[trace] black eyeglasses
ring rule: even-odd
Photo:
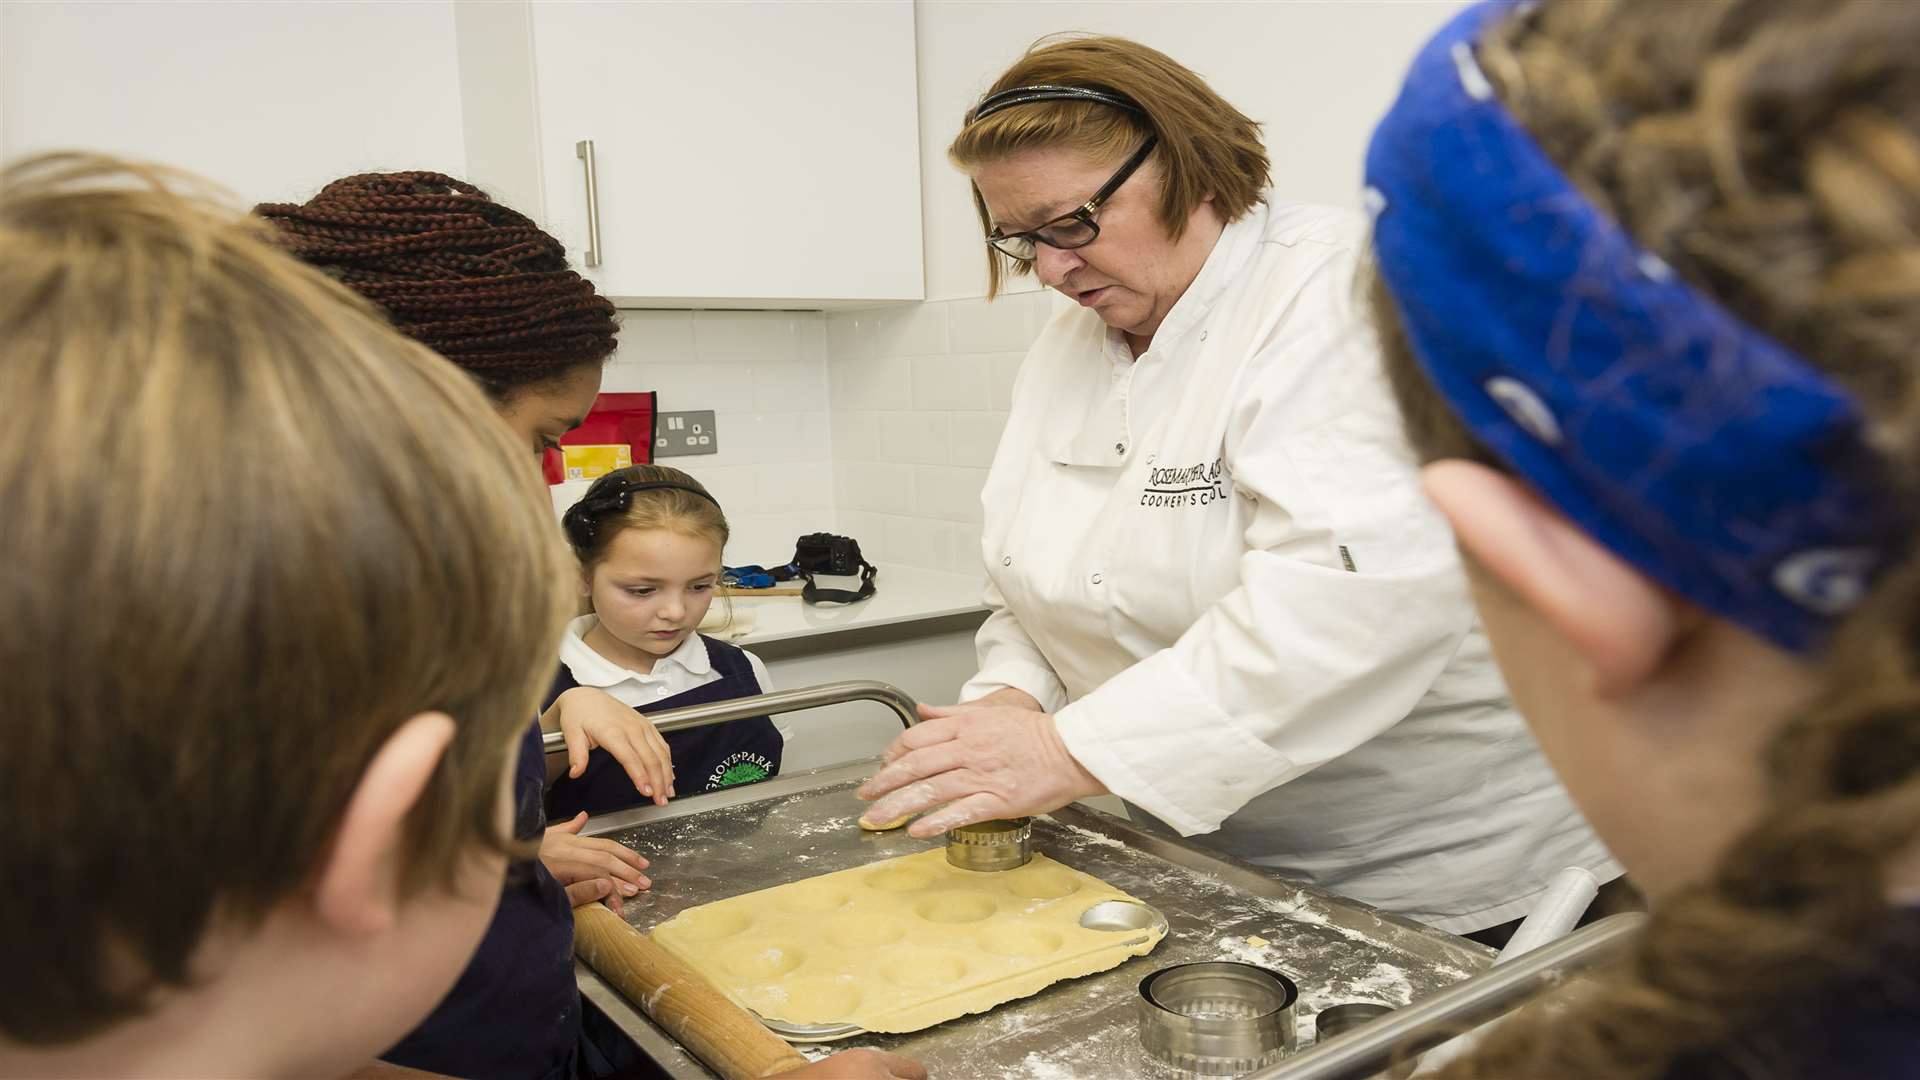
[[[1031,262],[1037,257],[1037,245],[1042,244],[1062,250],[1081,248],[1093,242],[1099,236],[1099,227],[1093,215],[1131,176],[1146,159],[1157,143],[1157,136],[1150,136],[1141,146],[1084,205],[1034,229],[1014,234],[1003,234],[998,228],[986,237],[986,242],[1000,252],[1020,262]]]

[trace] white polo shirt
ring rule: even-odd
[[[597,625],[597,617],[589,613],[570,621],[560,646],[559,657],[579,685],[597,688],[644,715],[659,702],[718,680],[722,676],[714,669],[705,640],[698,634],[691,634],[671,653],[656,660],[651,673],[635,672],[604,657],[586,644],[583,637]],[[772,684],[766,665],[758,657],[743,649],[762,694],[771,691]],[[770,717],[784,739],[791,737],[791,729],[780,714]]]

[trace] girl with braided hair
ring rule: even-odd
[[[1377,265],[1374,301],[1408,432],[1427,464],[1425,485],[1458,534],[1479,608],[1516,701],[1576,802],[1652,900],[1652,919],[1624,963],[1505,1023],[1442,1075],[1456,1079],[1920,1077],[1920,556],[1912,542],[1920,444],[1920,5],[1859,0],[1548,0],[1535,6],[1479,3],[1441,33],[1414,63],[1403,94],[1376,132],[1367,163]]]
[[[353,175],[330,183],[305,204],[260,204],[253,212],[275,224],[287,249],[379,305],[399,329],[455,363],[492,395],[505,419],[537,453],[554,444],[583,419],[598,392],[602,365],[614,350],[618,326],[613,305],[567,264],[563,245],[520,213],[493,200],[473,185],[431,171]]]
[[[603,365],[615,348],[615,308],[567,264],[562,243],[472,185],[437,173],[415,171],[348,176],[329,184],[307,203],[258,205],[253,211],[273,224],[287,249],[379,306],[398,329],[453,362],[484,389],[519,442],[537,458],[583,421],[599,392]],[[382,1056],[389,1063],[458,1077],[549,1078],[609,1075],[629,1066],[611,1040],[596,1040],[585,1031],[571,950],[574,904],[603,900],[612,907],[649,886],[644,857],[612,841],[577,836],[587,814],[546,829],[542,805],[545,788],[562,770],[549,767],[542,748],[543,729],[565,733],[568,775],[581,777],[595,748],[605,750],[641,793],[664,806],[674,788],[667,746],[643,716],[596,687],[574,687],[554,699],[522,740],[516,783],[520,839],[540,838],[539,856],[511,874],[492,923],[465,972],[431,1016]],[[918,1066],[894,1055],[856,1051],[794,1073],[849,1077],[925,1077]]]

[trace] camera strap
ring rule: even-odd
[[[820,587],[816,584],[813,572],[797,571],[805,580],[802,595],[803,601],[808,604],[833,603],[855,603],[869,598],[875,594],[876,588],[874,581],[878,569],[863,558],[861,562],[860,585],[857,592],[852,590]]]

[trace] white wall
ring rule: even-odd
[[[209,176],[248,200],[304,199],[328,180],[356,171],[419,168],[462,174],[466,167],[452,5],[448,0],[344,2],[195,3],[88,2],[0,3],[0,107],[0,159],[49,149],[82,148],[171,164]]]
[[[870,557],[914,567],[979,575],[982,513],[979,494],[1007,416],[1014,377],[1025,351],[1052,307],[1048,294],[1032,292],[1004,296],[993,304],[975,297],[870,311],[833,313],[827,317],[831,380],[834,469],[840,527],[858,539]]]
[[[1088,31],[1126,36],[1159,49],[1202,75],[1223,97],[1263,125],[1278,195],[1283,199],[1357,206],[1363,148],[1419,44],[1462,6],[1461,0],[1275,0],[1229,3],[1163,2],[1004,2],[993,0],[916,0],[923,194],[928,299],[983,296],[984,266],[979,228],[964,179],[944,158],[966,108],[1039,36],[1062,31]]]
[[[618,348],[603,377],[604,392],[656,390],[662,411],[714,409],[720,450],[717,454],[658,459],[659,463],[683,469],[706,484],[726,510],[733,536],[724,557],[728,565],[785,563],[798,535],[833,529],[836,515],[830,454],[828,373],[825,317],[817,312],[708,312],[623,310]],[[569,503],[578,494],[570,491],[555,501]]]

